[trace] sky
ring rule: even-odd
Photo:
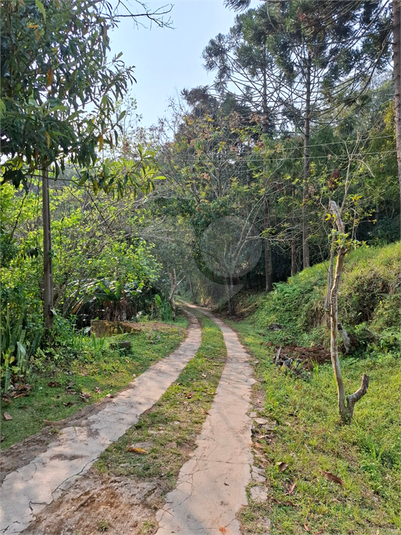
[[[202,53],[209,41],[219,33],[226,34],[234,22],[236,13],[224,7],[223,0],[179,0],[174,3],[170,16],[174,29],[160,28],[153,24],[151,28],[137,27],[130,19],[122,19],[118,28],[111,33],[111,46],[113,55],[123,51],[122,58],[127,65],[134,65],[136,82],[129,93],[137,100],[137,113],[142,116],[141,125],[147,127],[157,123],[158,118],[168,115],[169,100],[178,96],[182,89],[213,84],[214,73],[207,73],[203,66]],[[153,10],[166,4],[163,0],[157,1],[147,1],[147,6]],[[252,7],[260,6],[260,0],[253,0]]]

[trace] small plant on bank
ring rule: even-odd
[[[98,524],[97,528],[99,532],[104,532],[108,531],[109,527],[110,527],[110,523],[106,520],[101,520]]]
[[[350,341],[345,329],[341,326],[338,320],[338,296],[344,265],[344,259],[349,249],[352,245],[353,241],[345,231],[345,225],[342,219],[342,213],[335,202],[331,199],[330,208],[332,213],[331,217],[335,223],[337,230],[332,232],[332,245],[329,268],[328,295],[328,303],[330,322],[330,332],[331,336],[330,345],[330,350],[333,369],[337,386],[338,400],[338,406],[341,419],[343,423],[348,424],[351,422],[355,404],[366,394],[369,383],[369,376],[363,374],[360,388],[351,395],[345,396],[345,386],[342,376],[339,355],[339,341],[338,343],[339,331],[341,330],[343,341],[348,353]],[[336,264],[334,268],[334,259],[336,250],[337,254]]]

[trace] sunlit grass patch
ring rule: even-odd
[[[40,361],[37,371],[32,377],[32,389],[27,397],[11,398],[9,402],[2,400],[2,411],[9,413],[13,420],[1,422],[3,440],[0,447],[4,449],[36,433],[49,422],[57,421],[69,417],[86,405],[99,401],[108,394],[113,395],[126,386],[137,376],[144,372],[151,364],[164,357],[177,348],[186,335],[182,326],[186,326],[186,318],[179,321],[180,326],[172,326],[168,330],[158,331],[147,330],[131,335],[121,335],[103,339],[78,337],[70,343],[74,344],[77,357],[66,364],[65,359],[62,360],[62,369],[60,369],[56,356],[50,363],[48,359],[41,366]],[[130,341],[132,345],[128,348],[118,347],[121,341]]]
[[[303,534],[307,533],[360,535],[396,533],[400,528],[399,508],[400,485],[399,427],[400,405],[400,369],[398,359],[386,354],[374,359],[342,359],[347,392],[352,392],[358,387],[363,372],[371,376],[368,394],[357,404],[352,424],[348,426],[341,425],[337,407],[337,392],[330,363],[316,368],[308,379],[301,379],[285,373],[272,364],[273,350],[266,347],[266,337],[256,333],[248,323],[238,323],[234,326],[240,333],[242,341],[257,360],[256,375],[265,392],[265,407],[258,413],[278,423],[271,444],[258,439],[264,446],[257,460],[267,476],[268,500],[260,505],[251,501],[240,513],[245,532],[254,535],[264,532],[262,519],[270,518],[272,526],[272,534]],[[342,483],[330,479],[330,474],[341,479]],[[280,471],[278,462],[289,465]]]

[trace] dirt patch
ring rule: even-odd
[[[36,457],[47,450],[48,445],[54,441],[55,437],[61,428],[66,427],[82,426],[84,421],[90,416],[104,409],[106,404],[111,400],[106,398],[93,405],[85,406],[76,413],[65,419],[54,422],[44,428],[38,433],[27,438],[21,442],[15,444],[6,450],[2,451],[0,461],[0,485],[4,480],[8,474],[30,463]]]
[[[149,332],[158,331],[168,331],[173,328],[177,328],[177,326],[159,322],[152,322],[142,323],[123,321],[92,320],[91,325],[91,333],[98,337],[110,336],[124,333],[133,334],[145,331]]]
[[[105,532],[109,535],[149,535],[155,532],[156,526],[153,522],[155,502],[164,491],[163,481],[145,481],[132,477],[112,477],[100,474],[96,469],[92,469],[74,484],[59,498],[46,507],[37,515],[36,520],[21,534],[28,535],[93,535],[97,533]]]

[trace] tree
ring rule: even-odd
[[[116,26],[120,16],[135,16],[130,13],[120,14],[105,0],[55,0],[49,3],[38,0],[15,1],[2,1],[1,34],[2,65],[1,70],[1,154],[6,158],[2,166],[3,182],[10,181],[17,187],[20,183],[27,184],[29,176],[37,172],[42,175],[44,243],[44,317],[46,328],[50,330],[53,325],[53,303],[48,181],[49,174],[56,179],[68,162],[88,170],[82,174],[85,179],[91,179],[95,189],[102,188],[108,190],[132,184],[138,185],[147,165],[110,165],[99,160],[97,152],[106,144],[112,145],[118,141],[117,128],[125,113],[115,114],[117,100],[122,98],[134,80],[133,67],[125,67],[120,54],[108,62],[109,31]]]
[[[265,19],[265,30],[267,47],[284,76],[279,85],[280,89],[282,112],[287,119],[304,137],[302,203],[302,229],[303,267],[309,266],[309,231],[308,198],[310,166],[310,145],[311,125],[316,124],[332,108],[352,104],[368,87],[374,73],[384,68],[389,58],[391,26],[388,0],[375,3],[362,0],[352,0],[345,2],[306,0],[301,1],[285,0],[274,0],[266,3],[267,8],[259,8],[260,17]],[[227,0],[226,5],[237,10],[245,9],[251,3],[246,0]]]
[[[343,338],[346,353],[350,348],[350,341],[344,325],[338,321],[338,296],[340,289],[345,257],[349,250],[357,245],[356,231],[365,211],[361,202],[361,195],[352,193],[353,182],[357,176],[366,170],[372,175],[370,167],[364,158],[363,153],[364,145],[368,145],[368,136],[363,127],[370,129],[368,124],[358,128],[352,141],[344,140],[344,144],[347,155],[347,159],[344,178],[338,172],[335,177],[331,175],[332,181],[329,185],[329,209],[325,219],[332,223],[330,257],[328,275],[328,288],[325,305],[330,321],[330,350],[332,365],[337,386],[339,414],[343,423],[348,424],[352,421],[355,404],[367,393],[369,382],[369,376],[363,374],[360,388],[352,394],[346,397],[344,381],[342,375],[339,356],[338,341],[339,335]]]
[[[401,4],[400,0],[393,0],[392,4],[393,10],[393,50],[394,72],[394,85],[395,89],[394,96],[395,121],[396,141],[397,152],[398,172],[400,195],[400,204],[401,202]]]
[[[279,74],[266,45],[266,29],[260,16],[260,10],[251,10],[246,13],[236,17],[235,25],[231,28],[227,36],[220,34],[210,41],[203,53],[206,71],[216,71],[214,87],[222,97],[230,93],[234,94],[236,99],[248,106],[253,112],[253,120],[260,123],[262,132],[271,136],[277,127],[275,113],[276,101],[278,94],[277,89],[279,85]]]
[[[351,422],[355,404],[366,394],[369,383],[369,376],[363,374],[360,388],[352,394],[346,397],[345,394],[345,386],[342,376],[338,351],[338,335],[340,327],[338,320],[338,295],[344,263],[344,259],[350,247],[350,242],[347,235],[341,212],[334,200],[330,200],[330,210],[338,231],[333,233],[332,252],[330,262],[329,280],[330,329],[331,335],[330,352],[338,393],[338,404],[340,416],[343,423],[348,424]],[[334,248],[337,244],[337,256],[335,268],[333,268],[334,256]]]
[[[180,284],[186,279],[190,281],[194,264],[192,256],[193,238],[193,233],[189,227],[186,220],[178,215],[175,217],[165,215],[156,202],[151,207],[147,217],[144,220],[144,226],[139,229],[140,234],[148,243],[152,243],[154,246],[152,253],[161,265],[160,275],[158,279],[157,284],[161,291],[168,299],[173,320],[176,320],[176,309],[175,294]]]

